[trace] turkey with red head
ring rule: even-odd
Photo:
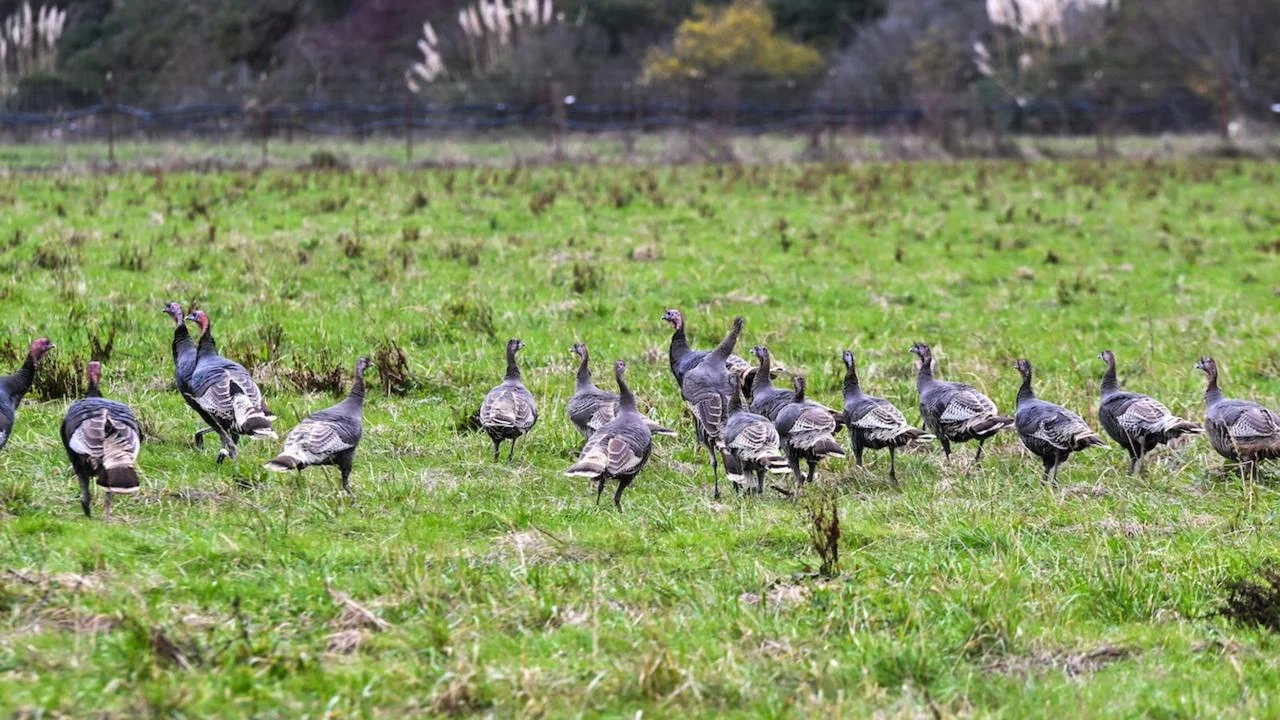
[[[186,319],[197,324],[201,332],[195,363],[189,382],[189,391],[185,394],[201,416],[220,437],[222,444],[217,460],[220,464],[226,458],[236,459],[239,438],[243,436],[254,438],[278,438],[270,422],[275,418],[269,415],[258,387],[244,367],[219,355],[212,339],[210,319],[203,310],[195,310]]]
[[[30,344],[27,357],[23,365],[11,375],[0,377],[0,450],[6,445],[16,421],[17,410],[25,395],[30,389],[34,380],[36,369],[42,358],[55,346],[46,338],[38,338]]]

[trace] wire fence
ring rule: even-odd
[[[927,98],[921,103],[812,102],[812,89],[788,87],[693,88],[671,95],[659,95],[628,85],[589,88],[570,95],[559,83],[549,82],[535,94],[538,99],[509,102],[492,101],[496,93],[470,90],[470,96],[486,99],[432,102],[401,92],[381,90],[395,98],[382,102],[321,101],[263,102],[257,96],[240,102],[205,102],[152,107],[117,101],[109,83],[98,96],[71,107],[32,111],[0,108],[0,143],[15,146],[86,143],[106,145],[104,162],[116,163],[116,143],[183,142],[256,144],[261,148],[261,161],[267,161],[272,143],[332,139],[362,141],[393,138],[402,141],[406,160],[413,162],[415,142],[440,137],[521,133],[545,137],[553,146],[570,135],[704,133],[805,136],[815,141],[821,134],[886,132],[968,137],[975,135],[1060,136],[1147,135],[1218,132],[1223,112],[1214,102],[1176,86],[1166,87],[1140,102],[1114,100],[1116,93],[1048,100],[980,102],[974,92]],[[1262,121],[1280,128],[1280,112]],[[52,101],[35,104],[48,109]]]
[[[794,107],[751,104],[682,106],[675,103],[624,105],[571,104],[559,111],[546,104],[365,104],[317,102],[255,107],[231,104],[202,104],[150,109],[101,103],[73,110],[40,113],[0,111],[0,131],[27,141],[42,135],[52,138],[104,138],[110,135],[180,136],[287,135],[293,133],[360,138],[380,133],[413,130],[471,131],[516,128],[595,132],[637,131],[687,128],[693,124],[710,123],[747,134],[838,127],[869,129],[888,127],[919,127],[930,114],[921,107],[862,108],[821,105]],[[1002,103],[951,109],[946,114],[952,118],[1014,118],[1007,129],[1026,132],[1092,132],[1100,122],[1119,122],[1127,129],[1139,132],[1187,132],[1213,129],[1214,108],[1204,101],[1183,99],[1112,108],[1081,100],[1061,103]]]

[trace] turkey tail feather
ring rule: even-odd
[[[301,464],[300,460],[286,454],[281,454],[264,465],[265,469],[276,472],[285,472],[299,468]]]
[[[109,493],[130,494],[138,492],[140,483],[135,466],[136,447],[132,433],[125,426],[117,426],[104,409],[103,439],[102,454],[98,481]]]
[[[598,478],[608,470],[608,454],[602,446],[594,445],[585,451],[578,461],[565,472],[565,476],[569,477]]]
[[[722,444],[718,444],[717,451],[720,455],[726,478],[731,482],[738,485],[743,484],[746,480],[743,466],[733,454]]]
[[[761,458],[762,462],[767,464],[767,472],[774,474],[790,474],[792,471],[790,466],[786,459],[779,455],[774,455]]]
[[[131,466],[117,466],[119,467],[104,468],[101,472],[98,483],[109,492],[119,494],[132,494],[138,492],[140,487],[140,482],[135,468]]]
[[[972,432],[980,436],[988,436],[997,432],[1002,429],[1012,426],[1015,422],[1013,418],[1001,416],[992,416],[975,421],[972,426]]]
[[[823,458],[828,457],[845,457],[844,449],[833,438],[829,436],[818,439],[809,450],[819,457]]]
[[[904,443],[919,442],[930,442],[936,440],[935,436],[917,428],[911,427],[898,436]]]
[[[272,428],[270,420],[264,413],[264,408],[262,404],[255,405],[234,380],[229,380],[229,388],[233,409],[236,429],[239,433],[254,438],[277,439],[277,435]]]

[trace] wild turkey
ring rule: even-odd
[[[600,389],[594,384],[589,367],[589,350],[584,343],[575,343],[571,349],[580,359],[574,392],[567,404],[567,416],[585,439],[589,439],[599,428],[614,418],[618,410],[620,399],[618,395]],[[660,425],[642,414],[652,434],[675,436],[675,432]]]
[[[480,423],[493,442],[495,462],[499,457],[501,441],[510,440],[508,461],[512,460],[517,439],[532,430],[537,420],[536,404],[532,395],[523,384],[520,371],[516,361],[516,353],[526,346],[521,340],[512,338],[508,341],[506,347],[507,370],[503,382],[489,391],[482,404],[479,415]]]
[[[163,310],[175,323],[172,350],[175,369],[175,384],[184,401],[198,414],[202,414],[202,410],[191,395],[190,386],[190,379],[196,363],[197,349],[188,331],[182,307],[178,302],[169,302]],[[210,426],[198,431],[193,438],[196,446],[202,446],[203,435],[215,431]]]
[[[736,317],[730,331],[717,348],[702,358],[700,362],[683,375],[682,396],[695,420],[696,436],[699,443],[708,451],[713,469],[714,489],[713,498],[720,498],[718,479],[719,475],[718,458],[722,428],[725,420],[729,394],[735,391],[737,374],[731,374],[726,368],[725,359],[730,356],[745,323],[743,317]]]
[[[611,478],[618,480],[614,497],[615,507],[621,512],[620,498],[625,490],[644,467],[652,451],[652,437],[647,419],[637,411],[635,398],[625,380],[626,363],[620,360],[615,362],[615,375],[619,390],[619,405],[617,414],[593,433],[587,442],[577,462],[566,471],[566,476],[589,478],[597,483],[596,502],[597,506],[607,480]]]
[[[1032,367],[1026,359],[1018,359],[1015,364],[1022,377],[1022,383],[1017,394],[1016,429],[1025,447],[1040,458],[1044,466],[1044,480],[1056,487],[1058,470],[1071,454],[1092,447],[1105,446],[1105,442],[1088,426],[1080,416],[1061,406],[1036,398],[1032,386]]]
[[[101,397],[100,388],[101,365],[95,361],[87,365],[88,388],[85,398],[77,401],[68,408],[61,427],[61,436],[65,450],[80,484],[82,509],[86,517],[91,517],[90,477],[104,490],[104,517],[109,520],[111,516],[113,494],[135,494],[140,486],[136,465],[142,438],[135,416],[128,405]]]
[[[908,424],[903,414],[890,401],[865,394],[861,389],[853,353],[847,350],[842,353],[846,369],[844,384],[844,404],[843,421],[850,431],[851,446],[855,456],[857,466],[863,466],[863,454],[865,450],[889,449],[890,457],[889,479],[896,484],[896,449],[914,442],[925,442],[933,440],[934,436]]]
[[[980,464],[985,441],[997,432],[1014,424],[1014,418],[1000,416],[994,403],[970,384],[934,380],[932,366],[933,358],[930,346],[918,342],[910,349],[920,360],[917,382],[921,416],[927,430],[939,439],[946,458],[950,456],[950,444],[977,440],[978,447],[974,460],[975,466]]]
[[[753,353],[760,363],[754,375],[750,403],[750,411],[776,421],[779,411],[794,401],[794,393],[790,390],[774,387],[771,376],[772,360],[770,352],[766,346],[760,345],[753,348]]]
[[[11,435],[16,419],[17,410],[25,395],[30,389],[34,380],[36,368],[43,358],[54,346],[47,338],[38,338],[30,344],[27,357],[20,369],[8,376],[0,377],[0,450],[6,445]]]
[[[844,457],[844,453],[834,434],[838,426],[830,408],[805,398],[806,382],[804,376],[796,376],[793,380],[795,389],[793,402],[785,406],[778,413],[774,423],[797,486],[813,482],[818,462],[828,457]],[[807,475],[802,477],[800,471],[800,459],[807,463]]]
[[[349,481],[356,449],[362,437],[365,390],[364,374],[371,365],[370,357],[361,357],[355,365],[354,378],[350,392],[342,402],[330,408],[313,413],[304,419],[287,434],[282,451],[277,457],[265,464],[265,469],[277,472],[302,471],[305,467],[332,465],[339,467],[342,490],[351,496]]]
[[[670,368],[679,388],[683,388],[685,376],[705,358],[712,351],[693,350],[689,347],[685,332],[685,323],[681,310],[669,309],[664,312],[663,320],[669,323],[673,329],[669,352]],[[756,370],[742,358],[731,353],[724,360],[727,369],[740,377],[742,385],[750,400],[751,385]]]
[[[1217,452],[1232,463],[1238,463],[1242,480],[1250,478],[1256,483],[1260,476],[1260,461],[1280,457],[1280,415],[1254,402],[1224,398],[1218,386],[1218,370],[1215,361],[1209,357],[1202,357],[1195,366],[1205,372],[1208,380],[1205,395],[1207,409],[1204,427],[1210,443]]]
[[[1185,434],[1199,434],[1204,431],[1200,426],[1173,415],[1163,404],[1148,396],[1122,390],[1117,380],[1115,355],[1109,350],[1103,350],[1098,357],[1108,366],[1101,381],[1101,402],[1098,412],[1100,423],[1108,435],[1129,452],[1130,462],[1128,471],[1131,475],[1140,471],[1145,455],[1157,447]]]
[[[201,334],[197,349],[196,365],[190,377],[188,397],[211,430],[219,435],[222,444],[217,457],[218,464],[229,458],[236,461],[238,455],[238,442],[241,437],[277,439],[271,424],[274,417],[268,415],[260,390],[243,366],[219,355],[212,341],[210,320],[203,310],[195,310],[186,318],[199,326]],[[199,446],[201,436],[205,431],[196,433],[196,441]]]
[[[726,462],[726,473],[733,481],[736,486],[744,485],[750,473],[755,473],[757,482],[754,492],[763,493],[765,473],[786,474],[792,472],[781,450],[781,441],[774,423],[762,415],[750,412],[744,406],[739,377],[731,374],[728,381],[731,385],[720,444],[729,457]]]
[[[770,351],[764,346],[756,346],[753,350],[753,355],[758,359],[760,364],[753,376],[754,390],[750,393],[743,393],[749,400],[751,411],[776,421],[779,412],[794,401],[795,393],[791,390],[775,387],[772,382],[776,371]],[[842,422],[842,415],[835,410],[820,403],[810,400],[811,404],[819,406],[829,412],[836,427],[835,432],[839,433]]]

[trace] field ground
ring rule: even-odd
[[[44,333],[57,343],[0,459],[0,714],[81,716],[394,717],[423,712],[566,716],[1039,716],[1262,717],[1280,714],[1277,637],[1218,616],[1226,584],[1280,555],[1276,466],[1258,487],[1242,485],[1201,440],[1157,453],[1141,480],[1123,476],[1124,452],[1114,447],[1072,458],[1053,492],[1012,435],[999,437],[984,468],[969,471],[970,445],[947,467],[935,448],[904,456],[895,488],[879,455],[864,472],[841,460],[821,469],[820,484],[839,488],[841,574],[820,581],[803,508],[776,497],[710,499],[710,477],[666,366],[665,306],[684,308],[695,346],[711,347],[737,313],[749,320],[740,350],[764,342],[824,400],[839,403],[841,348],[857,351],[867,387],[894,400],[916,420],[911,342],[933,342],[941,377],[972,381],[1010,409],[1018,382],[1014,357],[1034,362],[1039,393],[1094,418],[1103,347],[1116,350],[1122,380],[1195,419],[1204,415],[1198,355],[1218,357],[1227,393],[1280,405],[1280,227],[1275,164],[1191,161],[1172,163],[925,163],[908,165],[436,170],[413,172],[58,175],[0,178],[3,327],[0,366],[16,366],[29,339]],[[378,352],[382,365],[370,378],[407,394],[371,393],[350,501],[331,470],[280,477],[258,469],[278,446],[246,443],[238,469],[191,445],[197,420],[171,388],[170,323],[160,310],[172,299],[208,309],[224,354],[254,366],[283,429],[338,397],[359,354]],[[632,382],[654,415],[677,428],[625,498],[626,514],[593,505],[588,486],[562,477],[580,442],[562,412],[572,385],[571,343],[589,342],[602,386],[612,358],[630,359]],[[114,522],[83,518],[56,429],[94,344],[105,361],[105,393],[129,401],[142,418],[144,493],[118,502]],[[543,416],[511,464],[488,461],[488,439],[466,428],[485,391],[500,379],[506,337],[523,337],[525,376]]]
[[[529,130],[482,132],[420,132],[414,135],[411,158],[413,167],[504,167],[570,163],[662,166],[710,161],[765,165],[803,161],[875,163],[914,160],[938,161],[952,158],[935,140],[918,133],[836,131],[823,134],[816,150],[805,132],[733,134],[703,127],[692,140],[685,130],[639,133],[569,133],[555,146],[549,132]],[[279,169],[310,169],[317,163],[335,163],[358,169],[409,168],[410,156],[404,137],[381,135],[360,141],[347,137],[298,136],[294,141],[273,135],[268,144],[265,164],[261,140],[239,136],[167,139],[131,134],[120,137],[114,146],[117,170],[238,170],[271,167]],[[1280,125],[1251,124],[1249,133],[1226,144],[1215,134],[1122,135],[1114,139],[1109,149],[1117,158],[1174,160],[1197,157],[1280,158]],[[0,166],[11,172],[104,170],[110,168],[107,144],[100,140],[66,142],[51,138],[9,138],[0,143]],[[1094,136],[1009,135],[1002,154],[1016,153],[1026,159],[1092,159],[1098,154]],[[967,141],[971,155],[990,154],[994,143],[991,137],[979,134]]]

